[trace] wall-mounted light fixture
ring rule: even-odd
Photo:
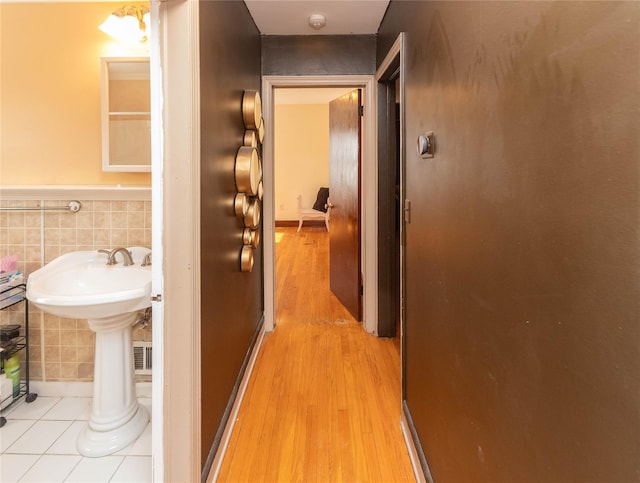
[[[144,42],[148,40],[150,17],[149,9],[145,6],[132,6],[128,5],[120,8],[114,11],[99,27],[99,29],[111,36],[119,40],[133,43]]]

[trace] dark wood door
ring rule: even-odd
[[[330,124],[330,201],[332,205],[330,229],[330,286],[332,291],[356,320],[360,321],[362,309],[361,282],[360,176],[361,154],[361,91],[357,89],[330,102],[329,110]]]

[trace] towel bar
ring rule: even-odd
[[[63,211],[78,212],[81,208],[82,204],[78,201],[70,201],[68,205],[62,206],[50,206],[22,207],[0,207],[0,211]]]

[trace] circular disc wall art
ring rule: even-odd
[[[243,95],[242,108],[243,119],[246,129],[253,130],[257,130],[261,123],[262,114],[261,107],[261,100],[259,92],[254,90],[246,90]]]
[[[260,205],[258,199],[253,199],[250,203],[246,214],[244,217],[244,223],[245,227],[253,229],[257,229],[260,221]]]
[[[261,179],[258,185],[258,189],[257,196],[260,201],[262,201],[263,197],[264,190],[263,187],[263,183]]]
[[[262,144],[264,139],[265,131],[264,120],[262,119],[260,119],[260,121],[258,129],[258,141]]]
[[[241,193],[245,193],[256,196],[258,192],[258,185],[260,181],[261,173],[261,169],[257,149],[249,146],[241,146],[237,152],[235,164],[235,179],[237,191]]]
[[[253,248],[245,244],[242,248],[240,258],[241,272],[251,272],[253,265],[254,261],[253,254]]]
[[[263,141],[265,133],[264,122],[262,118],[261,100],[259,92],[255,90],[245,90],[242,99],[242,116],[245,129],[241,147],[237,151],[234,170],[236,189],[237,193],[233,202],[235,215],[243,220],[244,229],[242,237],[243,245],[240,256],[240,268],[242,272],[251,272],[253,265],[253,250],[259,246],[259,227],[261,215],[260,205],[263,195],[261,159],[258,150]]]
[[[252,130],[246,130],[244,135],[243,142],[244,146],[248,146],[256,148],[258,145],[258,141],[256,131]]]
[[[254,230],[249,228],[245,228],[243,235],[243,244],[251,246],[253,248],[257,248],[259,244],[260,238],[258,229]]]
[[[244,217],[247,213],[249,202],[247,195],[244,193],[236,193],[234,201],[234,210],[237,217]]]

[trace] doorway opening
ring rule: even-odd
[[[387,194],[380,197],[388,201],[389,209],[395,211],[397,218],[380,216],[380,230],[389,229],[394,226],[393,232],[398,241],[398,250],[390,257],[383,258],[380,263],[380,272],[387,271],[387,280],[396,279],[400,282],[398,292],[386,300],[387,312],[394,321],[393,324],[400,332],[400,354],[402,411],[401,427],[417,482],[432,481],[412,420],[406,405],[406,354],[405,309],[405,225],[411,222],[411,205],[405,194],[406,165],[405,100],[404,72],[405,66],[405,34],[401,32],[381,63],[376,74],[379,113],[378,136],[379,141],[380,185],[382,190],[386,190]],[[389,202],[392,198],[391,193],[397,191],[397,202]],[[383,273],[380,279],[385,280]],[[394,320],[397,315],[399,322]]]
[[[379,280],[379,323],[379,335],[394,338],[400,346],[401,321],[401,282],[402,278],[401,253],[402,239],[401,234],[404,210],[403,193],[403,170],[401,143],[402,136],[401,107],[400,93],[401,89],[401,79],[399,65],[392,64],[378,80],[378,107],[379,111],[378,128],[378,212],[379,220],[378,229],[379,249],[378,254]]]
[[[342,312],[331,309],[337,303],[346,307],[357,322],[361,319],[360,294],[360,222],[359,218],[360,182],[360,100],[351,100],[355,91],[353,86],[338,87],[278,87],[274,89],[274,175],[276,286],[276,320],[281,324],[284,320],[327,321]],[[337,204],[335,220],[331,220],[331,207]],[[281,265],[286,262],[291,265],[285,269]],[[347,222],[352,222],[348,230],[344,227]]]
[[[377,333],[377,275],[376,258],[377,248],[376,239],[377,223],[375,206],[377,193],[375,159],[375,114],[373,108],[366,108],[374,105],[373,76],[330,76],[306,77],[264,76],[263,81],[263,113],[267,128],[263,148],[264,195],[263,211],[265,294],[265,331],[274,330],[276,320],[275,293],[276,284],[275,261],[275,229],[280,203],[287,209],[287,203],[276,202],[276,188],[275,139],[274,133],[278,128],[275,124],[275,99],[277,90],[288,88],[336,88],[345,91],[355,88],[362,89],[364,109],[362,139],[362,174],[359,178],[362,197],[360,215],[361,231],[360,242],[362,247],[361,266],[363,299],[362,321],[366,332]],[[299,193],[289,194],[295,199]],[[297,162],[304,163],[304,159]]]
[[[306,88],[276,87],[274,91],[273,103],[274,111],[274,183],[275,221],[277,226],[294,226],[298,223],[297,196],[302,195],[302,207],[313,207],[319,187],[329,187],[329,102],[350,91],[353,87],[314,87]]]

